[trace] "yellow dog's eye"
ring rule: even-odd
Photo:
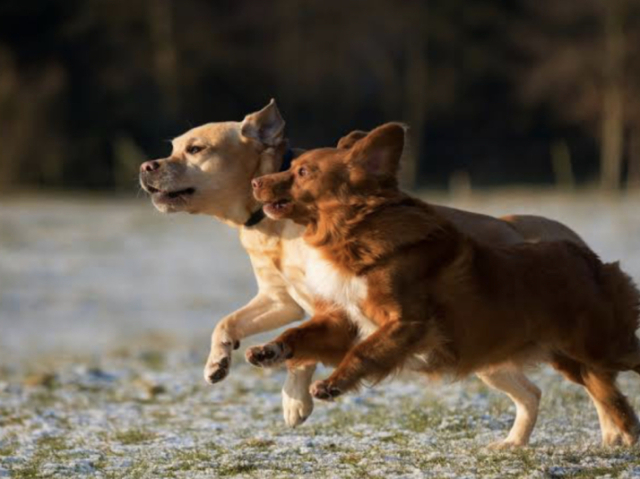
[[[191,145],[193,146],[189,146],[186,150],[188,154],[193,155],[194,155],[200,152],[205,148],[201,146]]]
[[[298,176],[303,177],[307,175],[308,174],[308,170],[303,166],[298,169]]]

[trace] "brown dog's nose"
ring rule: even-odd
[[[261,188],[261,187],[263,183],[261,179],[258,178],[254,178],[251,183],[252,187],[254,190],[257,189]]]
[[[160,162],[156,160],[151,160],[153,161],[147,161],[142,164],[140,168],[141,172],[151,172],[157,170],[160,166]]]

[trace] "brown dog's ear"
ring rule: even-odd
[[[373,130],[367,135],[355,144],[350,155],[350,162],[355,165],[362,167],[368,174],[376,176],[391,176],[396,177],[399,169],[399,163],[403,152],[405,141],[406,126],[399,123],[387,123]]]
[[[271,99],[268,105],[259,111],[247,115],[241,123],[241,132],[244,137],[257,141],[267,146],[276,146],[283,140],[285,123],[277,107],[275,100]]]
[[[355,130],[344,136],[338,141],[337,148],[342,149],[349,149],[353,147],[358,141],[367,136],[368,132],[360,130]]]

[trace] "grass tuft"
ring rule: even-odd
[[[151,441],[156,438],[156,434],[152,432],[142,429],[128,429],[130,430],[119,431],[114,434],[114,439],[124,445],[132,445],[139,444]]]

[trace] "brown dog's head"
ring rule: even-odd
[[[329,206],[348,201],[353,195],[361,196],[379,195],[397,191],[397,175],[405,141],[405,126],[397,123],[387,123],[364,135],[358,131],[359,138],[350,147],[315,149],[307,152],[294,161],[290,170],[257,178],[252,181],[254,197],[264,204],[264,211],[271,219],[290,219],[303,225],[317,220],[318,212],[325,206]]]
[[[250,183],[252,178],[278,170],[286,144],[284,137],[284,122],[275,103],[272,99],[269,104],[260,111],[247,115],[242,122],[228,122],[212,123],[197,127],[172,140],[172,152],[169,157],[145,162],[140,166],[140,184],[151,196],[155,207],[164,213],[182,211],[212,215],[234,224],[243,224],[257,206],[252,197]]]

